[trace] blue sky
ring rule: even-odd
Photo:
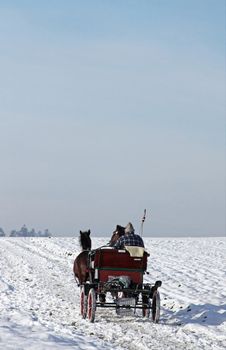
[[[54,235],[75,235],[81,229],[90,228],[94,235],[110,235],[116,224],[125,224],[131,220],[138,233],[143,210],[148,209],[143,234],[152,236],[201,235],[225,235],[225,17],[225,1],[192,0],[176,1],[67,1],[0,1],[0,148],[1,170],[0,195],[0,224],[6,232],[26,224],[30,228],[40,229],[49,228]]]

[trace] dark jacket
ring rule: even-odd
[[[115,243],[113,247],[117,249],[121,249],[125,247],[126,246],[135,246],[144,247],[144,243],[142,238],[140,236],[133,233],[129,233],[129,234],[124,235],[120,237],[118,241]]]

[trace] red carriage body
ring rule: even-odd
[[[133,283],[139,284],[143,284],[143,277],[144,273],[147,269],[147,258],[149,254],[146,251],[142,257],[132,257],[128,251],[124,250],[117,250],[113,248],[101,248],[95,251],[94,259],[91,266],[95,271],[95,279],[97,279],[103,283],[108,281],[109,277],[116,276],[128,276]]]

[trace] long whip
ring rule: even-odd
[[[140,232],[141,238],[143,235],[143,228],[144,222],[146,218],[146,209],[144,209],[144,212],[141,223]]]

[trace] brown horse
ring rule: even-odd
[[[118,241],[119,238],[125,234],[125,227],[118,225],[117,224],[115,231],[114,230],[111,238],[111,239],[109,243],[109,247],[110,245],[111,247],[115,245],[114,244]]]
[[[80,231],[80,237],[79,239],[82,250],[82,252],[78,255],[74,261],[73,271],[74,273],[75,278],[78,282],[78,286],[84,283],[89,279],[88,264],[88,258],[92,243],[91,242],[90,234],[90,230],[84,232]]]

